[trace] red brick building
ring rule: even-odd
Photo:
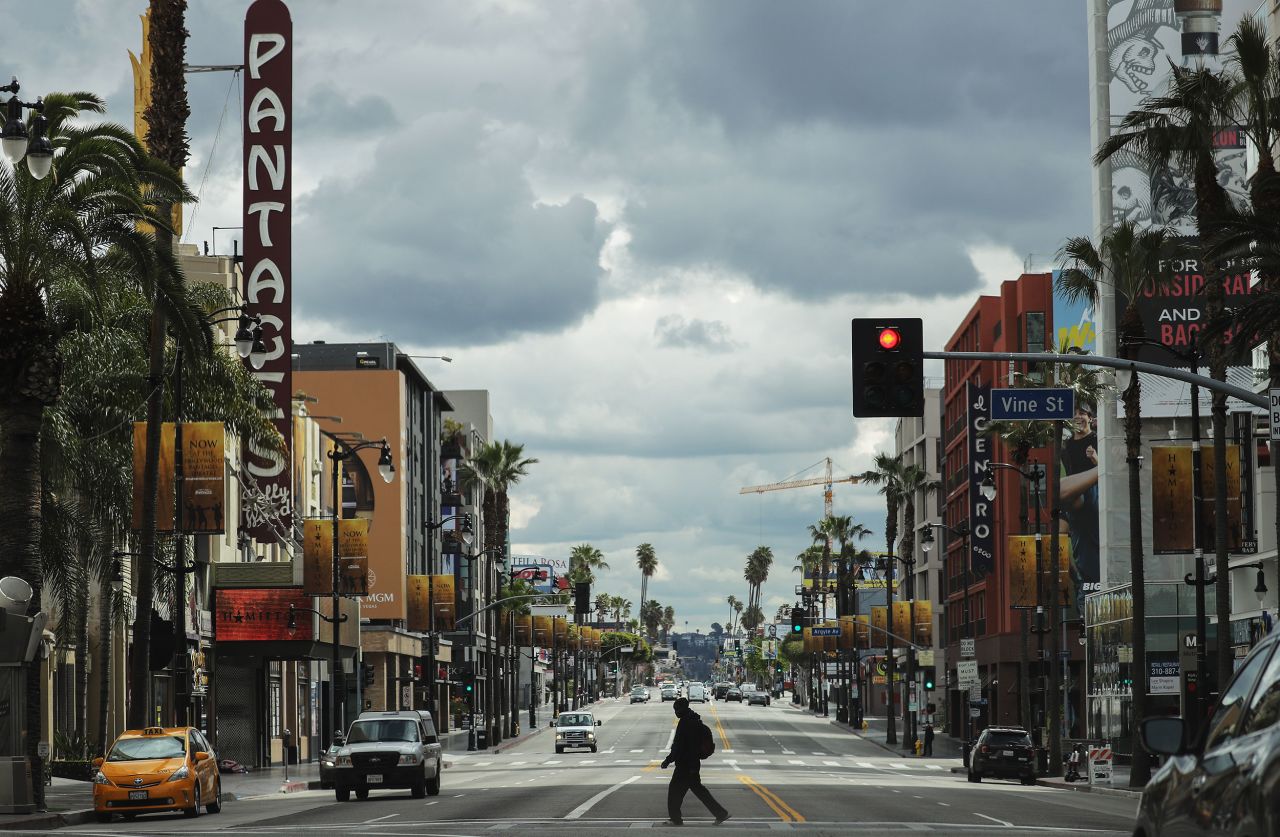
[[[968,721],[976,731],[990,724],[1020,724],[1032,728],[1041,724],[1046,695],[1035,687],[1036,677],[1027,678],[1032,717],[1022,718],[1021,703],[1023,643],[1025,636],[1032,673],[1036,672],[1041,637],[1025,630],[1034,623],[1034,613],[1012,609],[1006,577],[1008,535],[1032,534],[1035,525],[1033,484],[1007,469],[996,469],[997,496],[990,504],[992,571],[985,575],[973,574],[968,589],[971,630],[966,632],[964,613],[966,559],[963,540],[946,535],[946,600],[948,725],[955,735],[963,735]],[[1002,284],[999,296],[980,296],[945,345],[948,351],[1052,351],[1052,276],[1048,273],[1022,275]],[[951,527],[969,523],[971,472],[968,418],[968,384],[984,387],[1009,386],[1011,364],[999,361],[946,361],[943,397],[943,440],[944,522]],[[968,695],[959,689],[956,663],[961,659],[961,637],[974,637],[982,697],[979,717],[968,718]],[[997,439],[988,439],[991,462],[1013,463],[1012,452]],[[1041,497],[1041,531],[1048,533],[1051,507],[1047,484]],[[1048,465],[1051,456],[1047,447],[1033,450],[1028,460]],[[1046,658],[1054,656],[1055,636],[1045,635]],[[1072,637],[1072,657],[1079,661],[1083,655]],[[1071,692],[1070,702],[1079,708],[1079,692]],[[1020,363],[1015,371],[1026,371]]]

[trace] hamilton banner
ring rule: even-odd
[[[1014,607],[1034,608],[1037,602],[1035,536],[1014,535],[1008,537],[1007,558],[1007,588],[1009,592],[1009,606]],[[1042,542],[1042,548],[1047,547],[1047,542]]]
[[[553,631],[557,644],[563,645],[566,641],[568,637],[568,624],[567,617],[553,617]]]
[[[551,616],[535,615],[530,618],[532,618],[533,641],[536,646],[543,647],[549,647],[552,643],[553,635],[552,620]]]
[[[883,647],[887,644],[889,626],[888,621],[888,606],[871,606],[871,625],[872,629],[870,637],[871,647]]]
[[[817,639],[812,636],[811,627],[805,626],[802,631],[802,649],[805,654],[812,653],[816,650],[815,645]]]
[[[856,647],[860,649],[869,649],[871,646],[871,634],[870,625],[871,617],[867,615],[857,615],[855,618],[855,639]]]
[[[430,576],[431,607],[434,612],[434,626],[436,630],[454,630],[456,623],[455,579],[454,574],[438,574]]]
[[[922,646],[931,646],[933,642],[933,615],[932,602],[928,600],[916,600],[914,604],[915,642]]]
[[[892,626],[891,631],[896,635],[894,640],[903,639],[912,641],[911,618],[911,601],[906,601],[893,601]]]
[[[1194,552],[1193,452],[1189,446],[1152,446],[1152,482],[1153,554],[1181,554]],[[1228,548],[1231,553],[1244,552],[1241,491],[1241,447],[1233,444],[1227,446],[1227,486]],[[1211,551],[1216,541],[1216,505],[1213,486],[1216,478],[1216,460],[1212,446],[1206,445],[1202,450],[1201,480],[1203,497],[1201,518],[1205,529],[1200,542],[1207,551]]]
[[[427,632],[431,631],[430,618],[430,606],[431,602],[430,583],[430,575],[407,575],[406,580],[407,607],[406,622],[407,630],[419,632]]]
[[[840,616],[838,620],[841,631],[839,638],[839,650],[853,650],[855,647],[855,617],[851,616]]]
[[[351,518],[340,520],[339,533],[340,592],[346,595],[360,596],[367,595],[369,591],[369,557],[368,538],[370,521],[366,518]]]
[[[368,590],[368,542],[369,520],[361,518],[347,518],[339,521],[339,594],[347,596],[365,595]],[[310,518],[304,521],[303,534],[303,590],[310,595],[330,595],[333,589],[332,569],[333,565],[332,519]]]
[[[158,531],[171,532],[174,527],[175,492],[174,475],[175,426],[172,422],[162,424],[156,512],[156,526]],[[145,461],[147,442],[146,438],[147,422],[133,422],[133,496],[131,529],[142,530],[142,515]]]

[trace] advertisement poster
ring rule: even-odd
[[[430,576],[430,585],[431,605],[434,612],[434,624],[435,630],[453,630],[456,623],[455,579],[452,574],[440,574]]]
[[[340,520],[339,533],[340,591],[343,595],[362,596],[369,592],[369,554],[368,539],[370,522],[366,517]]]
[[[162,425],[160,458],[158,473],[158,496],[156,510],[156,530],[167,532],[173,530],[173,517],[175,505],[174,464],[175,430],[173,423],[166,422]],[[136,531],[142,528],[143,491],[146,448],[146,422],[133,422],[133,484],[131,528]]]
[[[888,620],[888,606],[872,606],[871,611],[871,647],[885,647],[888,638],[887,633],[889,629]]]
[[[542,647],[550,647],[552,640],[552,618],[549,616],[537,615],[532,615],[532,620],[533,638],[535,645]]]
[[[1193,553],[1194,549],[1193,452],[1187,445],[1153,445],[1151,449],[1152,469],[1153,554]],[[1227,446],[1227,483],[1228,549],[1235,554],[1243,551],[1243,535],[1240,446],[1232,444]],[[1216,505],[1213,488],[1216,477],[1216,460],[1212,446],[1207,444],[1201,450],[1202,463],[1201,472],[1203,499],[1201,517],[1205,531],[1200,543],[1206,551],[1211,552],[1216,541]]]
[[[840,616],[838,620],[841,631],[839,638],[839,650],[851,650],[855,648],[855,620],[853,616]]]
[[[566,583],[569,569],[567,558],[548,558],[540,555],[511,555],[510,568],[514,578],[522,579],[532,585],[537,593],[554,593],[568,588],[557,583],[563,579]]]
[[[871,617],[867,615],[857,615],[855,625],[856,630],[855,637],[856,646],[860,649],[869,649],[871,646]]]
[[[408,630],[418,632],[427,632],[431,631],[430,620],[430,575],[408,575],[406,579],[407,585],[407,609],[406,626]]]
[[[182,424],[182,478],[181,531],[196,534],[225,534],[225,518],[226,467],[225,462],[225,428],[221,422],[187,422]]]
[[[530,647],[534,644],[532,636],[532,617],[528,615],[521,615],[517,614],[515,617],[515,644],[520,647]]]
[[[303,521],[303,590],[310,595],[330,594],[333,588],[332,569],[332,519],[308,518]]]
[[[305,640],[309,641],[314,639],[312,614],[305,611],[313,606],[310,597],[299,588],[229,589],[219,588],[215,592],[215,629],[218,642],[252,641]],[[290,605],[295,608],[295,626],[291,631],[288,626]]]
[[[1036,568],[1036,538],[1030,535],[1014,535],[1008,537],[1007,556],[1007,582],[1009,594],[1009,603],[1010,607],[1031,608],[1037,604]],[[1046,541],[1042,546],[1048,546]]]
[[[915,643],[924,646],[931,646],[933,642],[933,613],[932,602],[928,600],[917,600],[914,606],[915,628]]]
[[[911,610],[912,605],[910,601],[895,601],[893,605],[892,626],[891,631],[895,635],[895,640],[901,640],[912,641]]]
[[[569,625],[567,617],[553,617],[553,631],[557,644],[562,644],[568,639],[568,631]]]
[[[310,595],[329,595],[333,591],[332,564],[333,549],[332,540],[333,519],[309,518],[304,521],[303,534],[303,589]],[[368,591],[368,542],[369,520],[360,518],[344,519],[339,522],[339,593],[344,596],[363,595]]]

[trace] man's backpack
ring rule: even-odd
[[[711,730],[705,723],[701,723],[700,738],[699,757],[702,761],[708,758],[715,753],[715,746],[714,737]]]

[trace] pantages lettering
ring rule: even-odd
[[[285,442],[284,453],[251,442],[246,453],[246,470],[253,477],[259,491],[247,490],[244,499],[244,524],[256,540],[267,541],[291,529],[291,470],[292,444],[291,409],[291,191],[292,26],[289,12],[282,0],[254,0],[245,17],[243,193],[244,297],[249,311],[260,316],[263,341],[267,349],[266,363],[252,373],[274,396],[270,418]]]

